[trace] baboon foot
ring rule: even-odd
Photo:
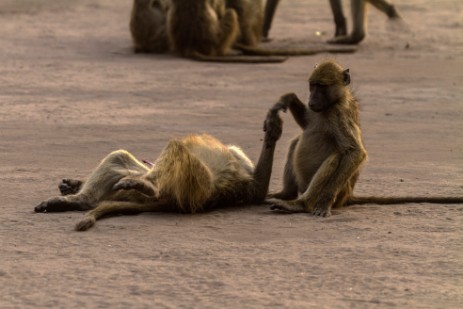
[[[319,197],[316,203],[312,212],[312,215],[316,216],[327,217],[331,216],[331,207],[334,202],[334,198],[328,196],[326,197],[320,196],[322,197]]]
[[[88,204],[83,202],[69,201],[65,197],[58,197],[52,198],[42,202],[37,206],[34,209],[35,212],[45,213],[46,212],[61,212],[75,210],[86,210],[92,207]]]
[[[92,216],[85,216],[81,221],[76,224],[75,229],[77,231],[85,231],[89,229],[94,226],[96,221],[94,217]]]
[[[294,194],[290,192],[280,191],[282,192],[268,194],[268,198],[271,199],[289,200],[294,199],[297,197],[297,192]]]
[[[307,213],[308,211],[302,202],[294,201],[284,201],[277,199],[269,199],[265,201],[273,205],[269,208],[273,211],[283,213]]]
[[[357,44],[361,42],[365,37],[365,34],[352,34],[350,35],[338,36],[331,39],[327,41],[327,43],[332,44]]]
[[[139,179],[129,178],[123,178],[117,182],[113,187],[114,190],[136,190],[146,195],[150,196],[154,196],[158,193],[155,190],[154,186],[147,182]]]
[[[80,189],[83,183],[83,182],[79,180],[67,179],[62,179],[58,187],[60,192],[63,196],[65,195],[76,194]]]

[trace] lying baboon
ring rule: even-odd
[[[367,33],[366,28],[367,19],[366,12],[366,2],[368,2],[387,15],[391,20],[402,19],[393,5],[384,0],[351,0],[351,9],[353,29],[351,34],[347,35],[347,27],[345,18],[343,12],[341,0],[329,0],[335,23],[335,38],[328,40],[328,43],[337,44],[356,44],[362,41]],[[262,32],[263,37],[267,40],[276,8],[280,0],[268,0],[265,9],[264,24]]]
[[[216,139],[208,135],[192,135],[182,139],[170,141],[150,168],[125,150],[115,151],[106,156],[85,182],[64,179],[59,187],[63,195],[46,200],[35,207],[35,212],[57,212],[73,210],[90,210],[76,226],[76,230],[82,231],[91,228],[99,218],[113,214],[132,214],[142,212],[157,212],[164,211],[192,213],[213,209],[227,204],[246,203],[259,203],[264,200],[268,190],[275,146],[281,134],[282,123],[277,110],[269,112],[264,124],[265,136],[262,150],[256,167],[241,149],[233,145],[226,146]]]
[[[333,13],[335,24],[335,37],[329,40],[328,43],[339,44],[358,44],[364,39],[367,33],[367,2],[368,2],[387,15],[390,20],[401,20],[401,18],[395,7],[395,6],[384,0],[351,0],[351,9],[352,23],[353,27],[352,31],[348,36],[347,31],[346,20],[344,16],[342,7],[341,0],[330,0],[330,5]]]
[[[169,50],[166,25],[166,15],[169,8],[170,0],[134,0],[131,14],[130,25],[130,30],[135,52],[154,53],[163,53]]]
[[[307,108],[293,92],[282,96],[279,102],[274,105],[273,111],[289,109],[298,125],[302,128],[303,132],[291,142],[284,171],[283,191],[272,195],[269,201],[273,203],[271,209],[288,212],[309,212],[315,215],[324,216],[330,216],[332,207],[340,207],[347,204],[363,204],[367,203],[388,204],[429,202],[434,203],[463,203],[463,197],[362,197],[353,196],[353,190],[359,175],[361,165],[367,159],[367,153],[363,144],[359,120],[358,103],[348,86],[350,82],[350,76],[349,69],[345,70],[335,62],[326,61],[315,68],[309,79],[310,95]]]

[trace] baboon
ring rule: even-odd
[[[351,10],[353,29],[351,34],[347,35],[347,29],[346,20],[343,12],[341,0],[329,0],[335,23],[335,33],[334,37],[326,42],[333,44],[356,44],[361,42],[367,34],[367,29],[366,3],[368,2],[387,15],[392,20],[399,20],[401,18],[395,6],[384,0],[351,0]],[[262,32],[263,37],[267,39],[275,12],[280,0],[268,0],[265,7],[264,25]]]
[[[134,0],[131,13],[130,26],[130,30],[135,52],[154,53],[163,53],[169,51],[169,46],[167,37],[166,20],[167,12],[170,4],[170,0]]]
[[[263,203],[268,190],[276,141],[280,138],[282,130],[282,122],[277,110],[270,110],[264,123],[265,135],[261,153],[256,167],[239,147],[232,145],[227,146],[209,135],[191,135],[179,140],[171,140],[150,168],[125,150],[114,151],[101,161],[85,182],[74,180],[64,179],[59,187],[63,196],[54,197],[44,201],[34,208],[35,212],[57,212],[75,210],[90,210],[76,226],[76,230],[83,231],[92,227],[99,218],[113,214],[133,214],[141,212],[171,212],[194,213],[213,209],[227,204],[246,203]]]
[[[394,5],[384,0],[351,0],[351,9],[352,23],[353,27],[352,31],[348,36],[347,31],[346,20],[344,16],[342,7],[341,0],[329,0],[335,23],[335,37],[327,41],[328,43],[337,44],[358,44],[364,39],[367,33],[367,2],[368,2],[387,15],[390,20],[402,20]]]
[[[344,47],[324,46],[311,48],[297,49],[292,48],[276,49],[271,49],[259,47],[259,45],[262,40],[262,36],[264,24],[264,7],[263,0],[225,0],[227,7],[235,10],[237,14],[240,28],[240,35],[233,46],[245,54],[249,55],[270,56],[297,56],[312,55],[325,52],[340,53],[351,53],[356,51],[356,48],[352,47]],[[267,7],[265,11],[269,11]]]
[[[281,192],[271,195],[269,200],[273,205],[270,209],[287,212],[307,212],[320,216],[330,216],[332,208],[339,207],[349,204],[363,204],[367,203],[388,204],[429,202],[434,203],[463,203],[462,197],[369,197],[357,197],[352,194],[359,175],[361,165],[367,159],[367,153],[363,144],[359,118],[358,103],[348,86],[351,80],[349,69],[344,70],[340,65],[332,61],[326,61],[317,66],[309,78],[309,85],[310,95],[307,108],[294,93],[283,95],[279,101],[272,107],[272,111],[289,109],[298,125],[302,128],[303,132],[291,142],[284,171],[283,188]]]
[[[260,57],[230,56],[232,48],[239,37],[240,31],[237,13],[234,9],[226,8],[224,0],[171,0],[171,5],[168,13],[167,24],[168,38],[173,49],[185,57],[202,61],[235,62],[261,63],[264,62],[281,62],[286,60],[286,57]]]

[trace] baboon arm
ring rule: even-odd
[[[281,96],[279,101],[272,107],[272,111],[277,110],[275,111],[282,110],[286,112],[287,108],[290,110],[293,117],[298,125],[303,129],[305,129],[307,125],[307,108],[303,102],[299,100],[296,94],[292,93],[288,93],[282,96]]]
[[[278,113],[279,109],[270,108],[264,123],[264,127],[265,135],[260,156],[253,175],[254,182],[253,195],[250,201],[260,203],[264,201],[268,191],[273,162],[275,148],[277,140],[281,137],[282,131],[282,121]]]
[[[264,142],[262,149],[259,159],[254,172],[254,195],[252,199],[252,202],[260,203],[264,201],[268,191],[273,162],[274,155],[274,151],[276,147],[276,143],[268,147]]]
[[[361,164],[366,158],[366,153],[360,148],[354,148],[356,149],[351,149],[340,155],[338,167],[332,172],[326,174],[326,183],[323,189],[323,193],[326,196],[319,196],[318,199],[327,198],[334,198],[345,185],[352,177],[359,168]]]

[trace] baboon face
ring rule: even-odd
[[[309,79],[309,87],[310,93],[308,105],[311,110],[315,112],[321,112],[329,108],[338,102],[342,100],[345,94],[345,88],[350,82],[350,76],[349,69],[344,70],[338,65],[332,62],[325,62],[316,67]]]

